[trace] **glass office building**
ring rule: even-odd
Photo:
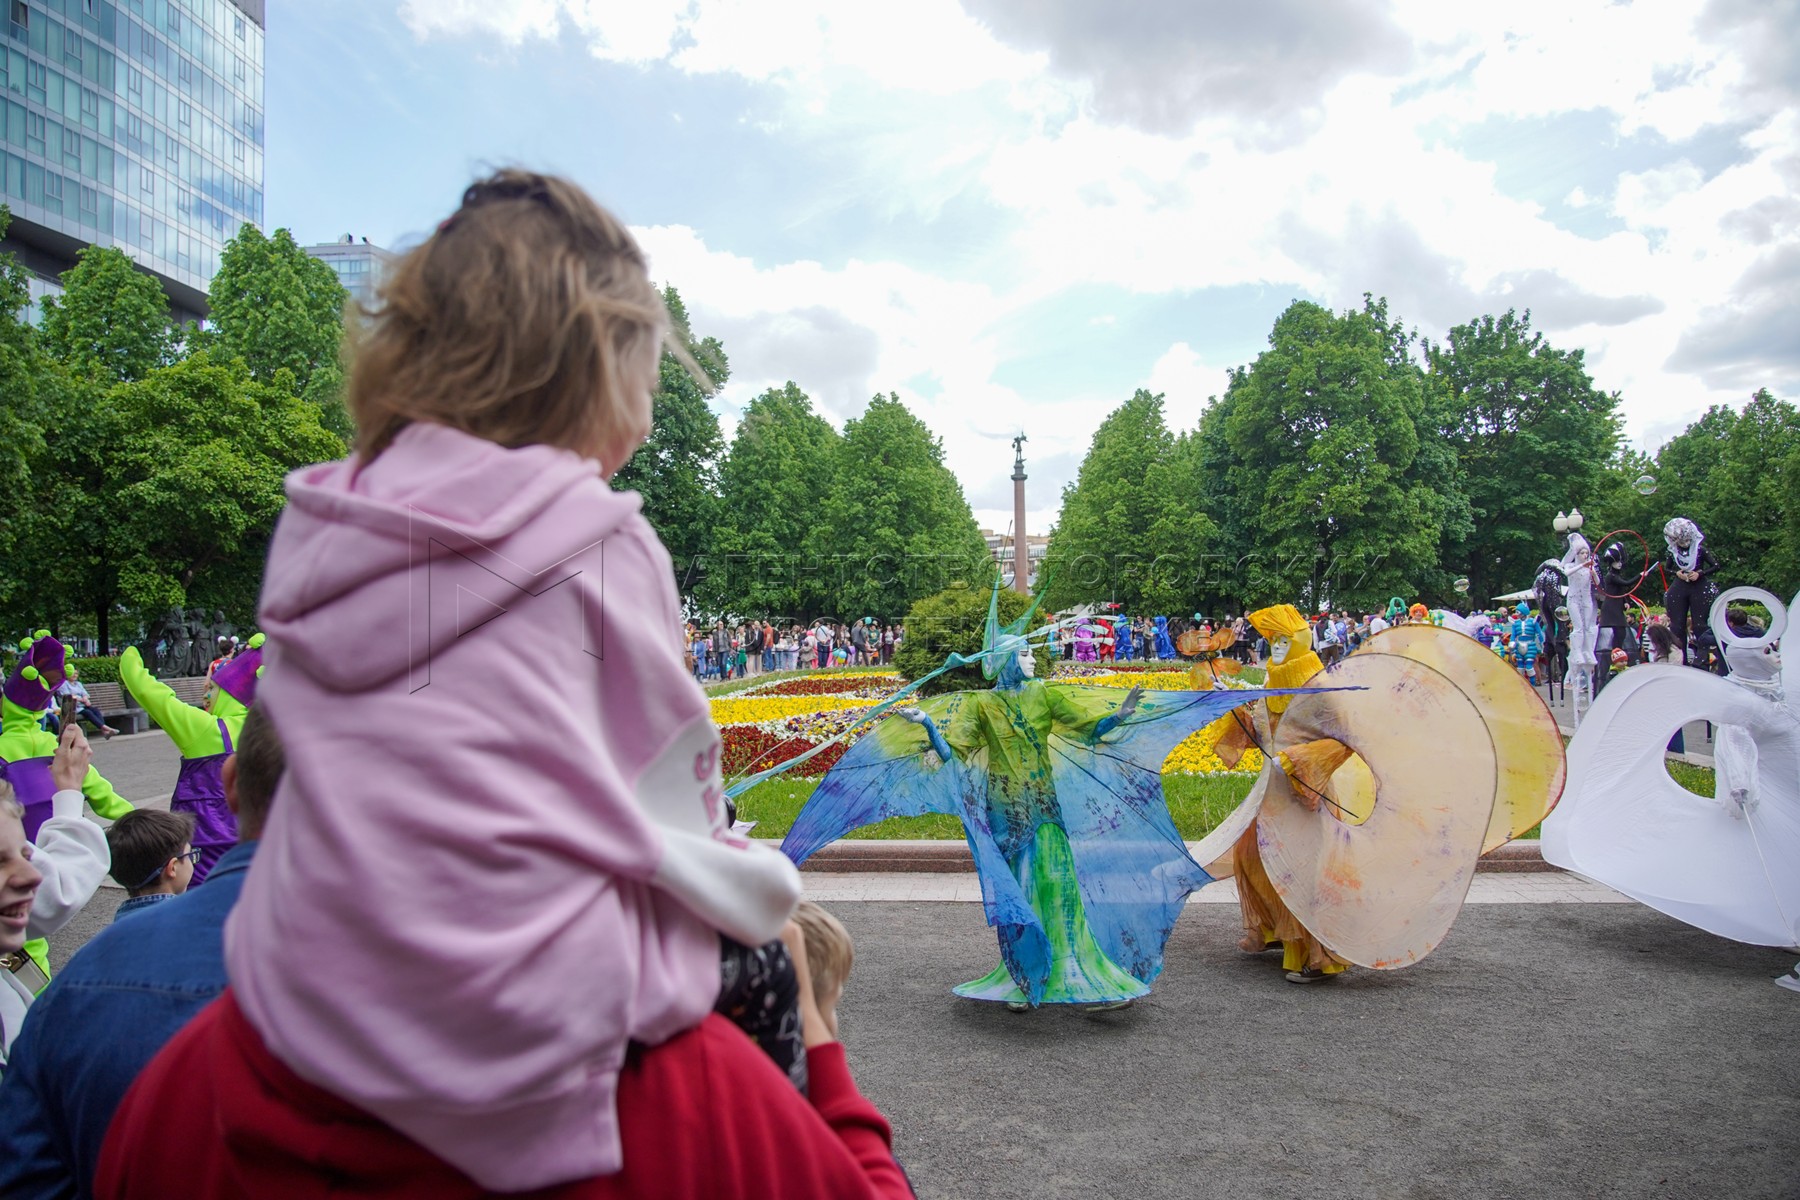
[[[341,283],[358,305],[368,310],[375,305],[377,290],[397,256],[384,248],[371,244],[366,237],[358,241],[350,234],[345,234],[335,242],[305,247],[304,252],[331,267]]]
[[[159,279],[179,320],[204,317],[207,291],[225,243],[244,222],[263,224],[265,0],[0,0],[8,12],[0,30],[0,100],[4,106],[4,173],[0,196],[13,218],[0,249],[11,251],[34,274],[33,299],[55,290],[54,281],[85,244],[118,246]]]

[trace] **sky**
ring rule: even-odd
[[[697,333],[722,340],[732,371],[714,402],[728,436],[751,397],[793,379],[840,429],[876,393],[895,392],[934,430],[983,525],[1010,528],[1012,436],[1027,433],[1028,528],[1045,532],[1100,420],[1142,386],[1163,394],[1172,428],[1191,429],[1232,368],[1255,360],[1277,315],[1298,298],[1345,310],[1371,292],[1430,339],[1483,314],[1524,308],[1555,347],[1581,349],[1598,388],[1620,392],[1631,444],[1652,451],[1715,402],[1739,406],[1759,387],[1800,400],[1800,0],[1526,0],[1465,6],[1426,0],[944,0],[269,0],[267,49],[268,217],[308,243],[350,234],[392,247],[415,243],[455,208],[462,188],[486,167],[514,164],[571,175],[634,227],[658,280],[680,290]]]

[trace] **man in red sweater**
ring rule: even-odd
[[[718,1015],[654,1048],[635,1048],[619,1077],[618,1109],[625,1164],[620,1172],[528,1193],[539,1200],[617,1200],[646,1197],[680,1200],[732,1200],[778,1196],[788,1200],[901,1200],[914,1194],[892,1155],[890,1126],[858,1090],[813,996],[801,937],[788,939],[799,978],[811,1095],[803,1097],[766,1055],[735,1026]],[[410,1200],[472,1200],[492,1194],[390,1127],[299,1078],[269,1053],[228,990],[168,1043],[133,1085],[113,1120],[102,1153],[94,1194],[104,1200],[224,1200],[242,1197],[305,1198],[352,1195]]]

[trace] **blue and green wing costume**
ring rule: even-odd
[[[1180,741],[1235,707],[1275,693],[1249,690],[1143,693],[1134,714],[1121,722],[1115,717],[1125,694],[1116,688],[1032,681],[1019,688],[961,692],[920,703],[932,726],[891,719],[880,722],[826,775],[799,815],[782,848],[797,864],[850,830],[891,817],[941,813],[960,817],[980,878],[987,921],[998,933],[1003,963],[992,975],[956,989],[973,998],[1044,1003],[1105,1003],[1144,994],[1161,969],[1163,948],[1188,895],[1212,879],[1188,854],[1162,796],[1161,764]]]

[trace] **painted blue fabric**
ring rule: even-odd
[[[1020,989],[1037,1003],[1049,970],[1043,926],[1020,885],[1018,867],[1044,821],[1060,826],[1068,840],[1082,902],[1096,942],[1113,962],[1147,985],[1161,972],[1163,948],[1187,896],[1212,879],[1188,854],[1162,796],[1161,765],[1178,742],[1237,706],[1285,691],[1144,692],[1132,717],[1118,724],[1110,716],[1126,696],[1119,689],[1031,680],[1016,688],[955,693],[926,700],[918,706],[947,737],[954,757],[943,762],[924,727],[898,718],[882,721],[851,748],[821,782],[797,818],[782,848],[797,863],[853,829],[892,817],[942,813],[960,817],[979,874],[987,920],[999,933],[1003,958]]]

